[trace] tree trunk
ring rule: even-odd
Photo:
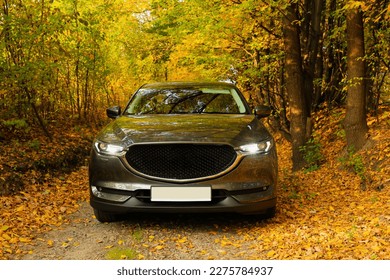
[[[287,91],[289,98],[291,124],[290,125],[290,132],[292,140],[292,150],[293,170],[297,171],[305,166],[305,161],[302,153],[300,149],[306,142],[307,109],[307,105],[303,89],[303,80],[301,50],[299,35],[299,28],[297,24],[298,20],[297,13],[297,4],[293,2],[286,8],[286,13],[283,18],[283,32],[285,53],[286,85]]]
[[[46,137],[51,141],[53,140],[52,136],[48,130],[42,118],[41,117],[37,108],[35,105],[34,101],[32,99],[32,95],[30,90],[25,87],[23,87],[23,89],[27,96],[29,103],[31,106],[37,119],[39,124],[43,131]]]
[[[364,57],[365,53],[364,46],[364,40],[363,19],[362,12],[357,9],[347,10],[347,67],[348,87],[347,96],[346,115],[344,123],[346,134],[347,143],[348,147],[352,147],[355,151],[359,150],[365,143],[368,130],[366,118],[366,107],[365,84],[365,66]]]
[[[304,85],[303,88],[305,92],[307,111],[307,112],[310,115],[311,108],[316,106],[315,102],[314,79],[318,77],[318,75],[316,72],[317,61],[319,50],[319,43],[321,35],[321,24],[323,5],[323,0],[305,0],[305,18],[306,26],[302,34],[303,40],[303,44],[305,44],[303,57],[307,58],[303,62]]]

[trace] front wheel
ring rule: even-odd
[[[264,214],[261,216],[265,219],[270,219],[275,217],[276,213],[276,206],[273,207],[269,208],[268,208]]]
[[[254,212],[246,213],[246,215],[251,216],[255,216],[265,220],[268,219],[274,218],[276,214],[276,206],[269,208],[265,210],[257,212]]]
[[[121,217],[117,214],[116,214],[109,212],[103,211],[98,209],[94,209],[94,214],[96,218],[98,221],[103,223],[106,222],[114,222],[119,220],[120,218]]]

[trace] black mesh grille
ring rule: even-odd
[[[137,171],[146,175],[160,178],[173,179],[192,179],[210,176],[221,173],[232,165],[235,160],[237,155],[233,147],[226,145],[192,144],[152,144],[148,145],[131,145],[126,155],[126,158],[130,166]]]

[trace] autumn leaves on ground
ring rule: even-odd
[[[164,259],[177,257],[180,251],[180,258],[193,259],[389,259],[390,255],[390,113],[388,107],[381,107],[378,116],[368,117],[370,132],[368,143],[357,153],[345,150],[345,137],[341,124],[344,114],[341,110],[324,110],[316,115],[315,140],[310,147],[306,147],[307,160],[313,164],[308,169],[295,173],[291,173],[290,144],[277,135],[279,162],[279,185],[277,217],[264,221],[251,217],[242,217],[231,220],[227,215],[204,220],[193,225],[189,222],[176,224],[172,221],[161,226],[154,220],[144,229],[145,223],[128,221],[121,226],[121,234],[133,241],[109,240],[109,244],[101,244],[100,240],[92,240],[103,253],[104,258]],[[87,162],[79,159],[86,156],[94,132],[82,126],[74,126],[54,132],[55,138],[51,144],[43,137],[36,138],[41,132],[13,126],[7,138],[1,139],[0,168],[1,172],[0,183],[2,190],[0,198],[0,259],[19,259],[29,255],[33,256],[43,243],[47,249],[58,247],[77,246],[82,240],[59,242],[44,238],[46,232],[55,233],[72,224],[87,222],[71,218],[88,199]],[[91,210],[90,219],[96,227],[118,229],[117,224],[100,224],[94,221]],[[159,229],[159,234],[150,233],[152,227]],[[82,165],[76,165],[77,159]]]

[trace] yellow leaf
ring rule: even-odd
[[[16,211],[19,212],[24,210],[25,208],[25,206],[24,205],[20,205],[17,209],[16,207]]]
[[[275,255],[275,251],[274,250],[270,250],[267,254],[267,257],[273,257]]]
[[[27,243],[31,241],[29,238],[25,238],[21,237],[20,239],[19,237],[20,242],[22,242]]]
[[[18,238],[14,237],[10,239],[9,242],[9,243],[14,244],[16,244],[18,242]]]
[[[223,250],[216,250],[222,255],[226,255],[227,253],[227,251]]]
[[[4,232],[5,231],[10,228],[8,227],[10,226],[4,225],[3,225],[0,230]]]
[[[109,249],[115,246],[112,245],[109,245],[104,247],[105,249]]]
[[[330,206],[329,205],[329,210],[334,211],[335,211],[334,207]]]
[[[290,218],[294,218],[295,216],[293,212],[291,211],[286,211],[286,215]]]
[[[375,218],[374,218],[369,222],[373,225],[375,225],[379,223],[379,218],[377,217]]]
[[[117,244],[118,242],[118,245],[121,245],[125,242],[122,240],[118,240]]]
[[[381,251],[381,247],[377,245],[374,245],[371,249],[376,252],[377,252]]]
[[[48,240],[47,242],[48,246],[52,247],[54,245],[54,241],[52,240]]]
[[[160,250],[164,248],[164,246],[160,245],[159,245],[155,247],[155,249]]]
[[[6,240],[10,240],[11,238],[8,234],[4,233],[3,235],[2,233],[2,237]]]
[[[183,243],[187,242],[187,237],[184,237],[178,240],[179,243]]]

